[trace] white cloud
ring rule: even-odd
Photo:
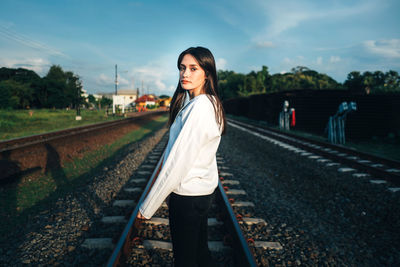
[[[338,56],[331,56],[330,59],[331,64],[332,63],[336,63],[341,61],[341,58]]]
[[[367,50],[368,51],[374,54],[388,58],[391,58],[395,59],[400,58],[400,39],[393,39],[389,40],[371,40],[365,41],[363,45]]]
[[[311,59],[307,59],[307,57],[301,56],[297,56],[292,58],[290,57],[286,57],[281,61],[279,67],[278,65],[278,70],[290,70],[298,66],[304,66],[317,71],[321,73],[325,73],[342,72],[344,68],[338,68],[337,62],[340,62],[341,67],[348,66],[349,63],[348,60],[344,60],[338,56],[332,56],[328,59],[324,58],[324,56],[319,56],[315,58]]]
[[[0,58],[0,65],[3,66],[10,68],[24,68],[32,70],[36,72],[37,74],[42,75],[46,75],[44,74],[48,71],[50,64],[50,63],[47,59],[41,58],[30,58],[18,59]]]
[[[135,87],[142,88],[142,81],[143,83],[143,91],[150,93],[152,92],[157,93],[162,93],[171,94],[175,88],[174,84],[178,82],[178,72],[175,64],[176,60],[175,55],[166,55],[157,59],[157,60],[148,62],[146,65],[139,67],[135,67],[131,69],[130,74],[134,78],[136,82]]]
[[[156,89],[163,91],[168,87],[166,85],[163,81],[159,80],[155,80],[154,82],[156,86]]]
[[[158,89],[163,90],[167,87],[166,86],[163,81],[163,78],[165,74],[163,70],[161,69],[159,65],[153,65],[153,63],[151,63],[147,65],[142,67],[136,68],[133,69],[134,76],[138,77],[137,80],[146,84],[143,86],[151,90]]]
[[[95,78],[95,82],[97,85],[101,85],[103,87],[111,87],[111,88],[115,86],[115,76],[107,75],[103,73],[102,73]],[[129,81],[129,80],[126,79],[118,75],[118,89],[133,89]]]
[[[130,84],[128,80],[119,75],[118,76],[118,85],[128,85]]]
[[[102,73],[103,74],[100,74],[96,80],[96,83],[100,85],[110,85],[115,83],[114,79],[113,78]]]
[[[269,41],[260,41],[256,43],[256,47],[261,48],[274,48],[275,46],[273,42]]]
[[[375,0],[365,1],[361,3],[348,4],[339,6],[326,5],[322,6],[319,2],[288,0],[286,1],[255,1],[255,3],[259,5],[259,10],[265,18],[264,21],[264,25],[260,25],[260,31],[253,37],[253,41],[259,43],[266,39],[271,40],[275,40],[282,33],[286,31],[300,26],[303,22],[307,21],[330,20],[328,19],[336,20],[340,18],[349,17],[374,11],[379,6],[383,4]]]
[[[226,69],[226,65],[227,63],[226,59],[222,58],[218,58],[216,61],[216,65],[217,69],[224,70]]]
[[[283,60],[284,63],[289,64],[293,64],[293,61],[287,57],[286,56]]]
[[[297,66],[303,65],[307,62],[305,57],[301,55],[299,55],[294,58],[285,57],[282,61],[285,67],[283,68],[291,68]]]
[[[170,85],[168,88],[168,91],[174,92],[176,90],[177,86]]]

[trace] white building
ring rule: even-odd
[[[130,106],[132,102],[134,106],[134,102],[137,98],[137,90],[125,90],[121,89],[123,90],[118,90],[118,98],[121,100],[117,101],[125,104],[125,106]],[[100,98],[104,96],[105,97],[111,99],[113,99],[115,95],[115,93],[100,93],[97,95],[100,95]]]

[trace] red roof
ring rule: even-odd
[[[138,103],[150,101],[155,101],[155,98],[151,96],[147,95],[144,95],[140,97],[136,100],[135,99],[135,103]]]

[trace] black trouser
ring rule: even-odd
[[[183,196],[171,193],[169,201],[169,218],[174,257],[174,263],[176,267],[207,266],[216,266],[212,260],[208,247],[207,223],[208,221],[208,211],[211,205],[213,194],[204,196]]]

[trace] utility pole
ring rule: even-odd
[[[118,82],[117,73],[117,63],[115,66],[115,95],[117,95],[117,86]]]
[[[80,113],[80,98],[81,94],[80,89],[81,89],[78,85],[76,95],[76,120],[80,120],[82,119]]]

